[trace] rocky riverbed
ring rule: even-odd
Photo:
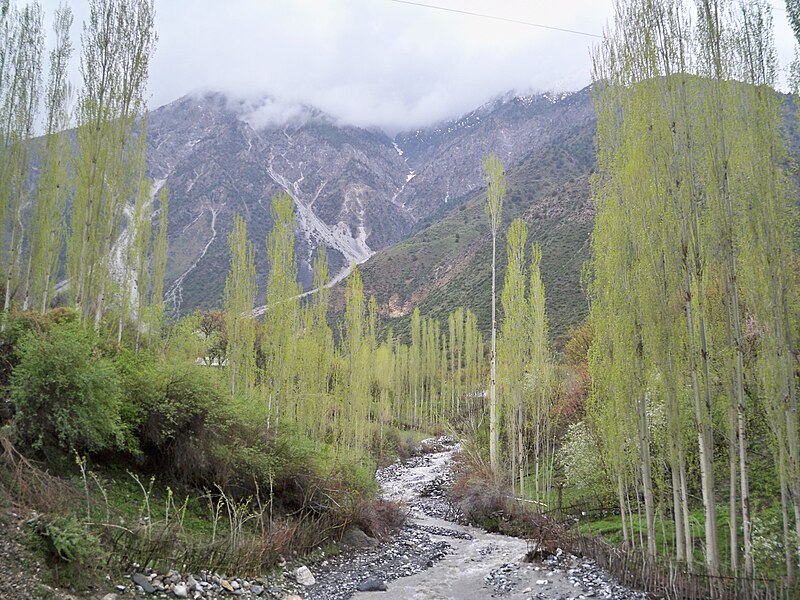
[[[445,438],[427,442],[428,453],[380,470],[377,475],[386,498],[401,502],[408,511],[407,523],[392,540],[380,545],[359,531],[351,532],[348,547],[334,556],[318,555],[303,565],[287,565],[282,571],[265,578],[246,579],[205,572],[194,574],[138,572],[103,599],[120,600],[127,598],[267,598],[271,600],[336,600],[373,598],[443,600],[480,600],[489,598],[575,600],[587,598],[630,600],[646,599],[646,594],[623,588],[593,562],[560,552],[540,563],[526,562],[528,547],[525,540],[490,533],[459,523],[459,513],[448,503],[444,491],[450,482],[452,461],[458,447]]]

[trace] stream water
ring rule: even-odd
[[[385,498],[400,502],[409,508],[407,527],[427,533],[432,541],[447,544],[447,550],[443,558],[428,568],[410,576],[389,581],[385,593],[358,592],[352,597],[360,599],[375,597],[397,599],[458,600],[476,600],[493,598],[524,599],[555,599],[610,598],[621,599],[646,598],[645,594],[622,588],[592,562],[567,555],[561,555],[539,564],[526,561],[528,546],[525,540],[486,532],[477,528],[458,524],[446,518],[452,514],[452,509],[441,492],[443,480],[447,482],[457,446],[451,445],[403,465],[398,463],[377,473]]]
[[[408,512],[406,523],[389,541],[379,544],[359,530],[355,543],[351,539],[340,552],[326,555],[322,552],[285,566],[284,570],[251,580],[202,571],[193,575],[171,572],[158,574],[149,569],[134,574],[106,598],[140,597],[213,599],[237,596],[244,598],[336,600],[379,598],[403,600],[479,600],[504,597],[510,600],[574,600],[593,598],[625,600],[644,599],[647,595],[622,587],[592,561],[575,557],[560,551],[540,564],[526,561],[528,546],[525,540],[491,533],[458,523],[458,512],[447,499],[446,491],[453,478],[452,465],[458,446],[445,438],[427,442],[428,453],[389,466],[376,473],[385,498],[399,502]]]

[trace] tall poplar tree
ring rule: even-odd
[[[237,214],[234,218],[233,228],[229,236],[230,266],[224,293],[224,299],[227,339],[227,349],[226,354],[230,391],[232,396],[238,395],[246,401],[251,397],[255,383],[255,340],[256,336],[255,323],[252,313],[257,292],[254,250],[247,238],[245,221]]]
[[[502,209],[506,191],[504,167],[501,162],[493,153],[483,158],[483,168],[487,184],[487,200],[485,208],[490,220],[490,228],[492,239],[492,282],[491,346],[489,399],[490,421],[489,425],[490,431],[490,466],[496,478],[499,474],[499,444],[498,411],[496,392],[496,369],[497,357],[496,334],[496,248],[497,236],[502,220]]]
[[[83,86],[79,96],[77,141],[79,156],[76,171],[76,191],[72,206],[71,231],[67,246],[67,270],[72,298],[80,310],[82,321],[86,322],[92,315],[98,327],[113,285],[112,248],[119,235],[126,206],[135,200],[144,171],[145,91],[150,59],[155,43],[153,0],[91,0],[88,20],[83,27],[81,67]]]
[[[290,404],[295,401],[293,390],[296,345],[295,340],[296,333],[299,329],[300,311],[299,301],[300,287],[297,281],[297,265],[294,250],[294,200],[287,193],[280,193],[273,198],[271,208],[273,227],[267,239],[267,250],[269,265],[269,272],[267,284],[267,309],[264,320],[265,331],[262,344],[265,361],[263,378],[266,396],[267,426],[279,425],[282,410],[292,412]]]
[[[525,246],[528,233],[527,227],[521,218],[517,218],[512,223],[507,233],[507,266],[501,298],[503,314],[498,352],[499,371],[498,384],[502,401],[501,406],[505,417],[506,429],[504,438],[508,440],[508,454],[510,461],[510,478],[515,487],[521,494],[524,483],[524,458],[525,416],[523,379],[529,360],[531,345],[526,289],[527,279],[525,271]]]
[[[35,3],[26,5],[20,9],[10,8],[7,17],[8,21],[7,38],[0,42],[5,47],[2,66],[6,69],[0,117],[0,130],[3,152],[0,164],[0,228],[10,231],[4,264],[4,315],[10,309],[12,298],[20,282],[22,238],[26,231],[23,221],[25,211],[31,199],[30,174],[32,137],[40,100],[42,72],[42,56],[44,44],[43,29],[43,13],[40,5]],[[0,235],[0,246],[4,245]]]
[[[682,389],[689,391],[695,426],[704,511],[706,567],[713,574],[721,572],[714,457],[715,413],[727,411],[730,570],[738,570],[740,522],[746,575],[755,572],[749,492],[748,424],[751,402],[764,403],[775,439],[785,539],[789,544],[788,517],[788,503],[796,503],[794,461],[798,449],[795,368],[784,359],[793,344],[791,332],[797,319],[782,295],[794,286],[779,248],[791,248],[788,209],[778,103],[773,91],[775,72],[768,5],[759,1],[741,5],[723,0],[700,0],[695,19],[683,0],[658,3],[641,0],[618,1],[616,25],[595,56],[596,103],[598,114],[598,172],[593,183],[597,214],[593,242],[592,316],[595,333],[590,358],[597,414],[606,416],[609,450],[638,432],[637,459],[641,466],[637,484],[644,498],[650,550],[652,471],[647,467],[652,441],[647,439],[649,408],[664,405],[670,434],[669,452],[678,559],[690,561],[693,551],[687,511],[686,448],[681,434],[684,413]],[[637,398],[638,424],[620,427],[625,398]],[[630,470],[621,459],[616,464],[623,515]],[[757,361],[746,364],[745,326],[758,336]],[[787,552],[787,572],[791,577],[792,563]]]
[[[70,123],[70,104],[72,87],[67,79],[67,71],[72,49],[69,33],[73,20],[72,10],[64,5],[57,9],[54,19],[54,45],[50,53],[48,81],[44,95],[45,115],[45,136],[40,163],[38,185],[32,211],[31,234],[23,308],[33,307],[44,314],[52,298],[64,239],[66,201],[68,194],[68,162],[70,153],[68,128]]]

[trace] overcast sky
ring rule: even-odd
[[[219,90],[257,105],[267,93],[282,100],[264,105],[254,116],[261,119],[279,118],[292,112],[292,104],[300,102],[312,104],[344,122],[362,126],[378,126],[390,132],[422,126],[463,113],[506,91],[560,91],[581,89],[590,82],[589,51],[596,38],[517,23],[422,7],[390,0],[155,0],[158,43],[152,60],[149,87],[152,109],[193,91]],[[419,0],[420,3],[599,35],[612,15],[613,0]],[[776,38],[783,63],[791,57],[792,39],[783,11],[775,11]],[[86,1],[71,1],[77,19],[73,38],[78,46],[80,24],[87,14]],[[49,15],[59,0],[44,0]]]

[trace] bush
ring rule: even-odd
[[[572,486],[592,496],[603,496],[608,494],[612,488],[602,458],[599,448],[599,443],[592,431],[582,420],[570,426],[556,455],[556,460],[564,475],[567,485]]]
[[[212,458],[214,444],[224,437],[229,426],[224,409],[223,396],[218,383],[207,368],[190,365],[160,365],[152,361],[141,360],[125,366],[125,386],[128,403],[126,412],[134,428],[141,452],[152,468],[164,473],[174,481],[199,485],[209,485],[214,482]]]
[[[123,447],[126,441],[126,433],[120,414],[122,395],[121,382],[113,362],[100,354],[96,347],[93,334],[76,323],[68,321],[53,325],[47,332],[41,333],[32,330],[22,335],[17,348],[19,362],[11,376],[11,400],[15,410],[15,427],[22,440],[30,444],[32,448],[46,452],[53,449],[63,452],[99,452],[104,450]]]
[[[526,504],[515,501],[509,490],[497,483],[489,468],[484,465],[465,463],[465,457],[461,456],[458,475],[449,493],[449,497],[468,521],[490,531],[523,538],[534,541],[540,557],[554,553],[566,534],[563,527],[541,514],[532,511]]]
[[[378,498],[360,501],[354,508],[352,517],[354,523],[360,527],[365,533],[379,540],[385,540],[403,525],[406,515],[397,503],[383,499]]]
[[[29,521],[28,524],[34,537],[33,545],[42,551],[53,569],[56,583],[60,585],[82,585],[93,579],[96,570],[104,564],[106,556],[99,540],[73,515],[52,518],[39,516]]]

